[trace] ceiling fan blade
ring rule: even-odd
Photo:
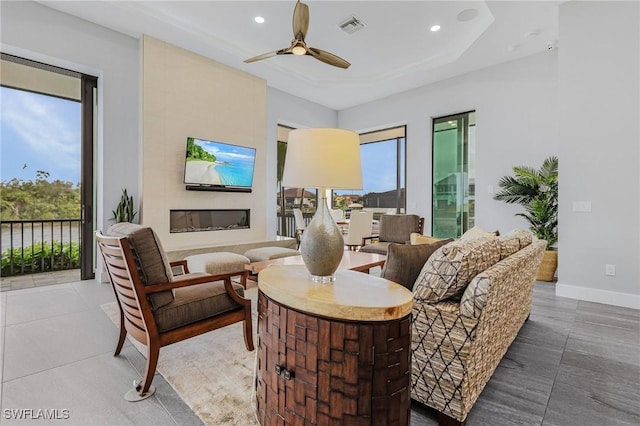
[[[270,58],[277,55],[277,51],[272,51],[274,52],[270,52],[266,53],[247,59],[243,62],[248,63],[249,63],[258,61]]]
[[[300,40],[304,40],[308,30],[309,22],[309,12],[308,5],[302,3],[298,0],[295,7],[293,17],[293,31],[294,39]]]
[[[320,49],[309,47],[308,50],[308,54],[321,61],[328,64],[341,68],[346,69],[350,66],[349,62],[329,52],[324,51]]]
[[[243,62],[248,63],[249,63],[258,61],[270,58],[277,55],[290,54],[290,48],[286,48],[271,52],[266,53],[247,59]]]

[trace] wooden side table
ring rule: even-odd
[[[272,266],[259,273],[258,324],[258,379],[257,384],[258,414],[261,425],[408,425],[410,420],[411,332],[410,315],[413,301],[411,292],[402,286],[380,278],[348,270],[337,271],[335,283],[318,284],[308,280],[308,272],[304,266]]]

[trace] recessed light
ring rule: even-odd
[[[254,20],[256,23],[260,23],[260,24],[265,22],[265,19],[261,16],[256,16],[254,19]]]
[[[433,26],[432,25],[430,29],[432,32],[436,32],[439,31],[441,27],[439,26],[441,25],[434,25]]]
[[[525,34],[525,36],[527,39],[531,39],[537,37],[540,33],[540,31],[534,29]]]

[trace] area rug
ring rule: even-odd
[[[252,383],[254,379],[254,371],[256,351],[248,352],[244,344],[242,323],[238,323],[180,342],[161,348],[157,370],[191,409],[195,412],[206,425],[258,425],[254,414],[255,400]],[[257,290],[255,286],[246,290],[246,296],[252,299],[254,342],[257,346],[255,336],[257,328]],[[100,305],[103,310],[115,324],[119,325],[119,314],[116,302]],[[128,338],[141,353],[146,357],[146,347],[132,339]]]

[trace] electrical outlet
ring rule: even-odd
[[[592,210],[591,202],[589,201],[574,201],[573,204],[573,211],[576,212],[591,212]]]
[[[494,194],[494,186],[492,185],[488,185],[487,190],[488,194]]]
[[[611,264],[606,264],[605,267],[605,275],[610,276],[615,276],[616,272],[615,269],[615,265]]]

